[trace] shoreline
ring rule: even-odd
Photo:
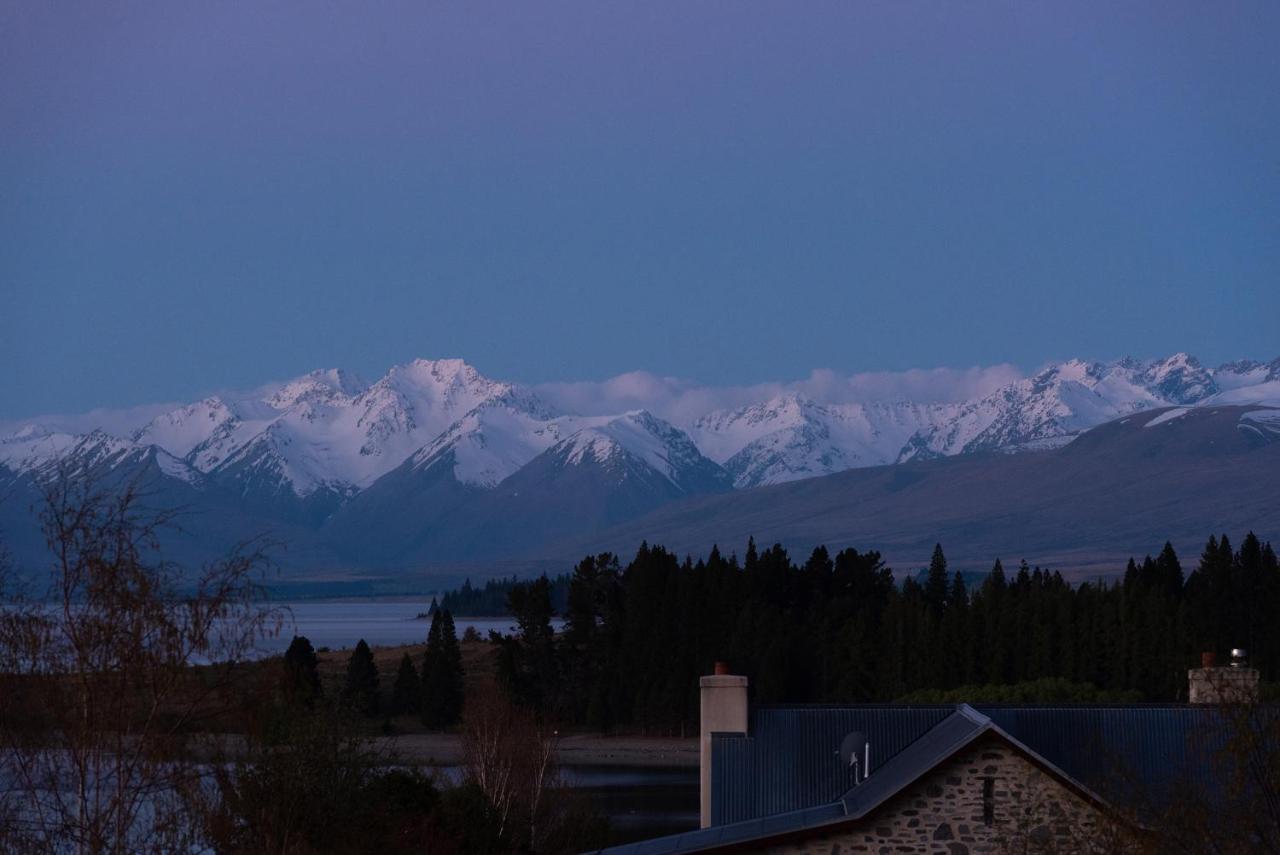
[[[558,739],[555,752],[556,764],[562,766],[614,766],[644,768],[697,768],[699,764],[699,738],[606,736],[586,734],[565,736]],[[419,733],[374,738],[375,744],[386,749],[406,764],[422,766],[456,766],[462,763],[461,738],[456,734]]]

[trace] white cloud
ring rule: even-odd
[[[1027,376],[1019,368],[1008,364],[959,369],[953,368],[916,369],[896,372],[867,372],[844,376],[825,369],[815,370],[807,380],[793,384],[798,391],[825,403],[843,403],[900,400],[935,403],[955,403],[983,396]]]
[[[705,386],[682,378],[662,377],[641,371],[625,373],[603,381],[586,381],[537,384],[533,388],[536,393],[554,407],[567,412],[585,415],[605,415],[643,408],[675,423],[685,423],[713,410],[746,405],[787,391],[789,385],[781,383],[767,383],[748,386]]]
[[[97,408],[81,414],[53,414],[21,419],[0,421],[0,436],[10,435],[29,425],[40,426],[54,431],[70,433],[85,433],[98,429],[115,436],[126,437],[158,416],[183,405],[171,403],[148,404],[125,408]]]
[[[585,415],[609,415],[642,408],[683,427],[712,411],[737,408],[795,391],[820,403],[833,404],[897,400],[937,403],[956,402],[983,396],[1027,375],[1010,364],[980,367],[919,369],[896,372],[866,372],[847,375],[820,368],[802,380],[744,385],[712,386],[681,378],[660,376],[644,371],[629,372],[601,381],[558,382],[538,384],[531,388],[557,411]],[[117,436],[127,436],[157,416],[181,406],[174,402],[113,409],[100,408],[82,414],[41,416],[24,419],[0,421],[0,436],[10,435],[31,424],[69,433],[83,433],[97,428]],[[223,390],[217,393],[227,400],[259,399],[284,384],[279,380],[251,390]]]
[[[1003,364],[988,367],[919,369],[897,372],[871,372],[843,375],[827,369],[815,370],[804,380],[737,386],[708,386],[684,379],[658,376],[645,372],[630,372],[602,381],[547,383],[534,386],[534,391],[552,406],[563,411],[586,415],[603,415],[644,408],[676,424],[687,424],[710,411],[736,408],[793,391],[825,404],[858,403],[895,400],[937,403],[958,402],[985,395],[1026,376],[1013,365]]]

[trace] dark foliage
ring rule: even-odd
[[[310,707],[321,694],[321,688],[316,653],[310,641],[304,636],[294,636],[284,656],[281,683],[282,694],[287,703]]]
[[[360,638],[348,661],[343,697],[358,711],[365,716],[373,716],[377,714],[379,705],[378,694],[379,675],[372,653],[364,640]]]
[[[368,744],[352,736],[348,723],[330,710],[322,709],[293,718],[280,738],[268,744],[252,744],[247,754],[233,764],[215,766],[214,775],[218,798],[209,811],[206,834],[216,852],[361,853],[495,853],[511,851],[512,847],[493,833],[492,825],[483,821],[492,810],[474,788],[439,789],[430,778],[414,770],[390,767]]]
[[[517,585],[510,590],[508,600],[510,612],[516,619],[519,630],[517,637],[507,637],[491,632],[491,640],[499,645],[498,666],[499,678],[512,698],[521,703],[535,707],[548,707],[558,700],[558,692],[561,688],[558,678],[559,665],[551,619],[553,612],[550,600],[551,584],[544,574],[537,580]]]
[[[391,707],[392,714],[417,714],[421,712],[422,692],[422,685],[419,674],[410,656],[407,652],[401,658],[393,688]]]
[[[468,578],[460,589],[445,593],[438,603],[433,600],[432,612],[437,608],[446,610],[459,617],[511,616],[508,600],[511,590],[520,584],[514,576],[508,579],[489,580],[481,587],[473,587]],[[554,613],[562,613],[567,603],[570,577],[565,573],[550,580],[549,595]]]
[[[1131,562],[1122,582],[1070,585],[1056,572],[1022,564],[1010,578],[1000,562],[972,590],[960,573],[949,574],[941,546],[936,548],[928,572],[897,585],[878,553],[846,549],[832,556],[821,546],[798,566],[779,545],[761,551],[752,540],[742,563],[715,550],[697,563],[645,543],[624,569],[613,555],[588,556],[571,575],[562,636],[551,633],[550,583],[545,577],[511,588],[508,604],[521,629],[514,637],[498,637],[500,678],[512,698],[564,721],[593,727],[636,726],[674,732],[697,727],[697,679],[721,659],[751,678],[751,691],[757,703],[890,701],[918,692],[949,698],[960,689],[1027,700],[1039,690],[1050,694],[1042,700],[1105,698],[1165,701],[1186,697],[1186,668],[1197,665],[1199,653],[1245,646],[1267,681],[1280,676],[1280,623],[1268,618],[1280,611],[1280,570],[1274,550],[1250,533],[1235,552],[1225,537],[1210,539],[1197,569],[1185,577],[1178,558],[1168,543],[1157,557]]]
[[[463,702],[464,673],[460,649],[451,613],[444,608],[433,612],[421,674],[422,691],[421,712],[424,724],[432,728],[441,729],[453,726],[460,720]]]

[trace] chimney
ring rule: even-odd
[[[730,733],[745,734],[748,728],[747,677],[730,675],[728,664],[716,661],[713,675],[700,677],[700,781],[701,827],[709,827],[711,823],[711,802],[712,764],[711,739],[713,733]]]
[[[1256,703],[1259,698],[1260,672],[1248,666],[1246,650],[1234,647],[1231,652],[1231,663],[1224,667],[1216,664],[1216,654],[1209,652],[1201,653],[1201,668],[1190,669],[1188,673],[1189,689],[1188,701],[1193,704],[1227,704]]]

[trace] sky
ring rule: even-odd
[[[632,370],[723,385],[944,367],[1035,366],[1050,360],[1195,353],[1207,363],[1280,355],[1280,3],[1104,3],[537,3],[0,3],[0,418],[174,401],[338,365],[371,377],[414,357],[463,357],[491,376],[529,383],[600,381]]]

